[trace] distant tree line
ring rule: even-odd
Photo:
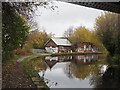
[[[44,44],[52,37],[53,37],[53,34],[51,33],[47,34],[49,33],[46,33],[46,31],[33,30],[35,31],[31,31],[28,36],[28,38],[26,42],[26,46],[28,46],[26,48],[31,46],[31,48],[39,49],[43,49],[44,48]]]

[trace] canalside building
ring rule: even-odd
[[[76,43],[73,47],[73,51],[76,52],[97,52],[98,50],[98,49],[93,43],[89,42],[80,42]]]
[[[77,52],[81,53],[84,52],[82,53],[87,52],[98,52],[98,48],[96,47],[97,46],[90,42],[79,42],[73,45],[71,43],[67,38],[52,38],[50,39],[46,42],[44,46],[47,53],[52,53],[67,52]]]
[[[54,53],[65,52],[72,52],[71,46],[72,46],[71,42],[67,39],[65,38],[52,38],[50,39],[46,42],[44,46],[46,51],[46,52],[50,53]]]

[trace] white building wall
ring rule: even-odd
[[[86,50],[86,45],[84,45],[84,50]]]
[[[58,47],[52,48],[54,47],[45,47],[46,52],[51,53],[58,53]]]

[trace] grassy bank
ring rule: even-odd
[[[45,82],[44,83],[44,79],[41,77],[40,77],[38,73],[39,71],[34,68],[39,65],[40,59],[39,61],[38,59],[39,62],[37,63],[36,57],[37,59],[38,55],[33,55],[35,56],[32,56],[28,58],[25,59],[22,63],[22,64],[24,68],[25,69],[23,69],[25,74],[26,74],[29,79],[30,77],[33,82],[37,87],[38,88],[44,88],[49,89]]]

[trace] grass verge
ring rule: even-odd
[[[37,70],[35,70],[35,66],[34,63],[36,60],[34,59],[38,56],[34,57],[36,56],[31,56],[33,57],[30,57],[26,59],[22,62],[24,69],[24,73],[29,77],[27,78],[31,78],[35,85],[39,88],[44,88],[48,89],[48,87],[44,81],[44,79],[40,77]]]

